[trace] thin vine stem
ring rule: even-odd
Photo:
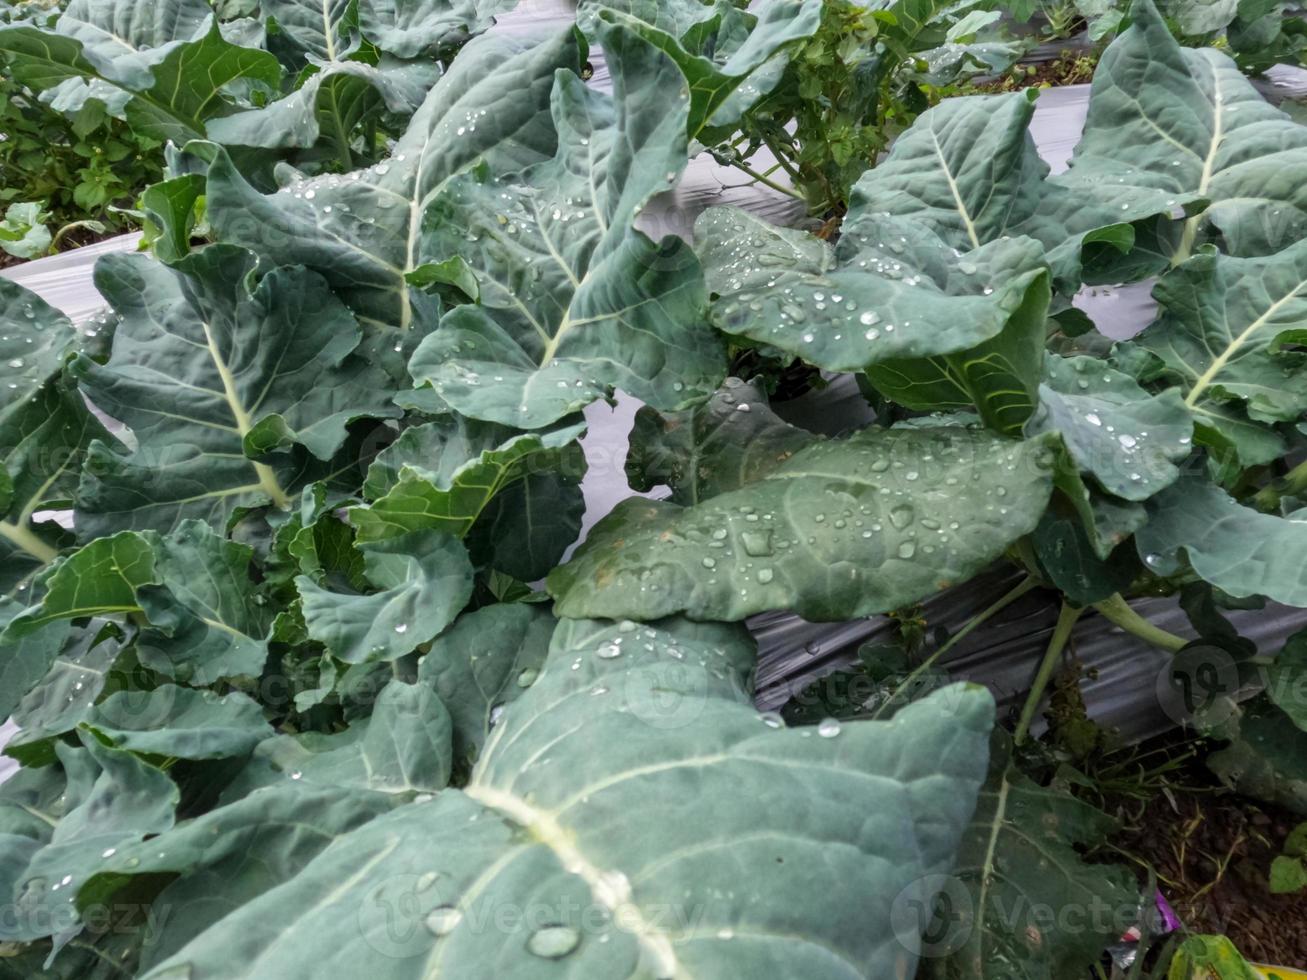
[[[732,160],[731,165],[756,181],[776,191],[801,201],[806,200],[799,192],[776,182],[752,168],[741,159]]]
[[[57,230],[47,250],[48,255],[53,255],[57,253],[59,246],[68,233],[78,228],[89,227],[94,231],[103,231],[103,225],[99,222],[92,219],[87,219],[70,222],[64,225]]]
[[[981,625],[1033,589],[1039,584],[1034,578],[1027,577],[1011,590],[972,618],[920,664],[909,673],[899,685],[899,690],[905,690],[962,640]],[[877,720],[888,702],[877,709],[870,717]]]
[[[793,182],[797,185],[802,183],[802,178],[799,171],[768,135],[762,134],[760,138],[764,146],[773,154],[779,165],[790,177]]]
[[[1061,658],[1076,623],[1083,612],[1083,608],[1063,602],[1049,645],[1036,674],[1013,736],[1014,745],[1019,746],[1024,743],[1046,689]]]

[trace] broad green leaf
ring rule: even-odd
[[[1096,201],[1079,188],[1065,186],[1064,176],[1048,177],[1048,166],[1039,156],[1028,128],[1035,107],[1025,93],[951,98],[921,115],[895,142],[886,158],[857,181],[850,199],[850,212],[872,222],[885,214],[926,224],[950,247],[966,252],[1008,236],[1027,236],[1042,243],[1059,289],[1072,293],[1082,278],[1082,258],[1091,245],[1112,252],[1128,251],[1134,242],[1134,231],[1125,224],[1168,212],[1173,205],[1153,195]],[[855,218],[848,231],[857,231],[859,222]]]
[[[86,446],[94,437],[109,438],[73,392],[60,379],[65,361],[82,343],[69,320],[34,294],[9,280],[0,279],[0,363],[4,363],[6,382],[0,393],[0,593],[8,593],[53,558],[65,535],[57,525],[32,520],[38,511],[54,509],[71,497]]]
[[[33,293],[11,280],[0,278],[0,356],[5,366],[5,386],[0,391],[0,434],[9,429],[15,416],[25,415],[27,403],[31,402],[61,370],[66,359],[79,345],[78,334],[67,317]]]
[[[1194,424],[1180,392],[1171,388],[1155,396],[1143,390],[1127,375],[1114,370],[1096,358],[1080,356],[1065,358],[1050,354],[1045,358],[1045,378],[1039,389],[1040,406],[1025,428],[1028,434],[1058,432],[1080,472],[1092,475],[1105,490],[1127,501],[1143,501],[1176,481],[1180,474],[1176,464],[1191,453]]]
[[[371,716],[336,734],[307,733],[295,736],[277,736],[259,745],[254,758],[267,762],[279,775],[278,782],[288,780],[308,786],[343,787],[396,795],[431,794],[447,787],[452,767],[452,724],[449,712],[431,688],[393,680],[378,692]]]
[[[140,135],[181,144],[204,135],[205,121],[238,108],[228,93],[239,83],[277,87],[283,70],[271,53],[229,43],[211,18],[196,25],[194,17],[202,7],[208,19],[213,11],[197,0],[157,4],[144,0],[120,3],[103,0],[77,0],[51,30],[26,25],[0,28],[0,54],[5,55],[14,78],[38,92],[69,86],[82,88],[87,97],[112,98],[114,92],[123,93],[127,123]],[[115,31],[132,29],[126,38]]]
[[[688,100],[680,73],[668,58],[623,28],[607,27],[601,35],[616,89],[611,97],[590,88],[575,74],[559,73],[552,105],[559,146],[557,156],[518,175],[476,171],[452,180],[427,213],[422,245],[424,254],[438,261],[461,255],[477,278],[479,303],[453,309],[417,349],[408,367],[419,387],[428,382],[442,401],[461,414],[530,430],[547,426],[618,387],[657,408],[677,410],[709,395],[725,372],[721,343],[705,325],[706,299],[700,267],[689,247],[673,236],[656,245],[633,225],[648,200],[677,180],[686,165],[685,124]]]
[[[1031,540],[1040,565],[1052,584],[1064,594],[1069,601],[1084,606],[1104,600],[1128,588],[1136,577],[1138,566],[1131,549],[1122,549],[1122,554],[1103,554],[1104,549],[1097,528],[1087,526],[1083,516],[1074,508],[1050,507],[1033,534]]]
[[[1239,0],[1236,18],[1226,29],[1226,38],[1242,70],[1249,73],[1262,73],[1275,64],[1300,64],[1307,44],[1303,31],[1304,22],[1300,14],[1279,0]],[[1283,103],[1291,116],[1301,120],[1301,113],[1294,111],[1297,107],[1291,99]]]
[[[472,596],[473,569],[463,544],[455,537],[442,531],[426,529],[380,540],[358,543],[363,558],[365,576],[380,592],[364,595],[350,595],[322,588],[309,575],[296,578],[309,635],[323,643],[334,657],[347,663],[359,664],[375,660],[396,660],[432,639],[450,624]]]
[[[143,214],[143,238],[156,258],[165,263],[174,263],[189,253],[203,207],[205,179],[197,174],[185,174],[150,185],[140,196],[140,207]]]
[[[277,452],[269,463],[255,460],[250,453],[296,443],[321,460],[329,459],[346,439],[346,425],[357,418],[394,416],[386,377],[351,355],[363,335],[360,326],[319,276],[302,269],[275,269],[254,284],[255,258],[243,249],[216,244],[167,267],[145,257],[107,256],[97,264],[96,284],[120,317],[108,363],[100,365],[83,356],[73,367],[86,394],[99,408],[131,428],[137,449],[121,456],[98,444],[93,444],[78,500],[77,525],[84,537],[125,526],[166,531],[185,518],[198,517],[222,528],[238,508],[270,504],[285,509],[303,464],[293,454]]]
[[[272,611],[265,606],[251,579],[252,548],[227,540],[199,521],[184,521],[169,537],[148,536],[155,548],[155,581],[137,588],[138,601],[153,628],[143,632],[136,647],[141,663],[171,678],[194,684],[207,684],[226,677],[259,677],[267,657],[266,640],[271,629]]]
[[[9,718],[25,695],[40,683],[60,655],[69,637],[70,626],[66,624],[60,628],[48,628],[26,637],[0,643],[0,717]],[[5,624],[25,608],[19,602],[8,598],[0,598],[0,622]]]
[[[1212,33],[1226,28],[1235,18],[1240,0],[1173,0],[1167,6],[1167,10],[1174,18],[1181,34],[1192,36]]]
[[[455,759],[471,763],[477,758],[486,739],[508,704],[516,700],[536,681],[543,666],[556,622],[546,606],[523,603],[500,603],[465,614],[432,645],[419,664],[418,683],[430,686],[448,707],[452,719]]]
[[[1291,718],[1265,697],[1258,697],[1238,707],[1235,714],[1217,734],[1230,740],[1229,746],[1210,755],[1207,762],[1210,768],[1236,791],[1289,809],[1307,817],[1307,733],[1296,726]]]
[[[883,38],[897,56],[907,52],[915,57],[898,67],[896,81],[943,87],[964,83],[978,75],[1002,76],[1029,51],[1024,42],[1009,36],[1001,21],[1010,8],[1002,11],[967,2],[950,3],[945,0],[908,0],[887,7],[898,23],[882,25]]]
[[[1266,693],[1272,702],[1293,720],[1300,729],[1307,731],[1307,632],[1300,632],[1290,637],[1271,665],[1265,668]]]
[[[360,61],[346,61],[325,65],[309,77],[295,92],[264,107],[231,114],[211,121],[207,127],[208,138],[222,144],[266,148],[315,147],[325,134],[334,156],[349,165],[356,127],[371,114],[386,111],[403,116],[412,115],[427,94],[424,88],[410,84],[405,74],[387,72]]]
[[[735,490],[764,476],[820,437],[785,423],[771,411],[760,385],[729,377],[722,388],[703,404],[684,412],[661,414],[645,406],[638,411],[629,441],[626,471],[631,488],[645,493],[664,483],[672,489],[670,501],[689,506],[726,491]]]
[[[19,729],[4,746],[5,754],[20,761],[24,766],[45,766],[55,762],[55,745],[57,740],[75,730],[85,719],[107,684],[110,671],[122,652],[123,644],[116,636],[102,634],[103,621],[92,621],[91,625],[70,634],[66,623],[16,641],[29,647],[51,634],[67,640],[43,676],[24,695],[13,710],[11,720]]]
[[[585,423],[568,424],[542,433],[517,433],[501,425],[451,416],[405,430],[371,465],[363,492],[374,501],[370,506],[351,509],[350,518],[363,541],[374,541],[420,529],[437,529],[464,539],[501,494],[535,476],[561,471],[577,484],[586,468],[577,439],[585,432]]]
[[[22,202],[9,205],[0,224],[0,250],[21,259],[33,259],[47,254],[53,238],[45,223],[50,217],[41,204],[34,202]]]
[[[563,457],[563,465],[555,471],[533,472],[498,495],[484,511],[465,541],[475,563],[490,570],[492,576],[502,573],[523,583],[538,581],[557,565],[568,548],[576,542],[581,532],[587,504],[579,481],[586,465],[581,453],[569,450]]]
[[[0,590],[24,589],[28,580],[56,556],[61,547],[73,537],[50,518],[49,511],[66,509],[76,494],[80,472],[92,441],[114,442],[72,387],[61,379],[52,381],[19,405],[9,405],[0,427]]]
[[[128,531],[96,539],[61,562],[46,581],[43,600],[11,621],[2,637],[10,642],[58,621],[140,614],[150,623],[137,642],[137,655],[146,666],[180,680],[206,685],[222,677],[259,676],[267,656],[266,641],[272,614],[260,605],[250,576],[251,548],[222,538],[200,522],[187,521],[169,536]]]
[[[83,722],[99,738],[115,747],[138,753],[184,759],[219,759],[246,755],[261,741],[274,733],[258,703],[240,692],[219,695],[211,691],[167,685],[148,691],[118,691],[90,709]]]
[[[401,807],[338,841],[288,883],[226,918],[146,977],[157,980],[186,971],[192,980],[307,980],[318,968],[304,949],[330,956],[335,971],[387,980],[447,976],[579,977],[768,975],[809,978],[883,977],[913,966],[885,912],[894,901],[931,902],[934,875],[948,869],[984,767],[993,703],[984,690],[960,687],[904,710],[893,722],[850,724],[817,738],[812,730],[776,730],[770,716],[759,717],[739,683],[752,660],[751,642],[740,629],[680,622],[624,634],[614,624],[578,623],[562,626],[540,680],[505,711],[467,788]],[[842,841],[840,862],[827,861],[832,841]],[[505,907],[542,913],[494,917]],[[741,868],[751,868],[752,888],[741,888]]]
[[[821,24],[822,3],[817,0],[765,0],[746,13],[727,0],[585,0],[577,17],[582,29],[602,35],[601,23],[621,25],[672,58],[690,86],[689,137],[697,139],[706,128],[731,127],[760,99],[776,87],[788,62],[787,48],[815,33]]]
[[[1301,242],[1268,257],[1235,259],[1206,249],[1163,277],[1153,292],[1163,313],[1122,352],[1127,358],[1140,349],[1154,358],[1144,369],[1144,377],[1176,385],[1194,414],[1199,441],[1217,448],[1233,448],[1249,466],[1246,430],[1258,423],[1272,424],[1299,419],[1307,409],[1307,355],[1293,349],[1307,339],[1302,323],[1307,313],[1307,242]],[[1261,441],[1277,438],[1268,430],[1263,438],[1251,440],[1254,460]]]
[[[1167,971],[1166,980],[1194,980],[1194,978],[1209,977],[1215,980],[1260,980],[1268,974],[1253,967],[1240,953],[1232,941],[1226,936],[1193,935],[1186,938],[1176,951]],[[1272,980],[1278,975],[1274,969],[1268,972]]]
[[[341,62],[357,49],[358,14],[356,0],[259,0],[260,8],[266,17],[274,19],[280,32],[307,54],[322,62]]]
[[[1307,889],[1307,867],[1301,858],[1279,855],[1272,861],[1268,876],[1269,887],[1272,894],[1289,894]]]
[[[1222,237],[1230,254],[1265,255],[1301,239],[1307,222],[1307,129],[1265,102],[1228,56],[1211,48],[1181,49],[1151,0],[1135,0],[1132,26],[1106,49],[1095,73],[1084,135],[1061,182],[1105,206],[1154,200],[1169,205],[1192,206],[1202,212],[1188,219],[1173,253],[1173,263],[1187,258],[1196,242],[1215,233]]]
[[[156,582],[155,549],[143,535],[133,532],[123,532],[116,535],[98,538],[63,560],[45,582],[46,592],[40,603],[10,621],[3,636],[7,640],[19,639],[50,623],[66,620],[140,612],[136,591],[139,587]]]
[[[38,846],[48,841],[52,829],[66,812],[81,801],[95,775],[95,767],[88,754],[73,751],[64,759],[83,760],[87,765],[68,769],[67,775],[59,765],[40,769],[21,769],[0,785],[0,835],[4,848],[4,857],[0,859],[0,866],[5,874],[13,868],[15,852],[23,839]],[[70,779],[74,780],[83,779],[72,794],[68,793]]]
[[[355,530],[338,515],[335,507],[329,504],[326,488],[319,484],[304,490],[300,510],[278,530],[274,550],[265,569],[265,576],[287,585],[297,573],[307,575],[319,584],[335,581],[347,583],[353,590],[361,592],[367,589],[362,555],[355,547]]]
[[[226,153],[219,148],[208,171],[207,214],[221,240],[248,246],[275,265],[303,264],[324,276],[365,323],[388,328],[433,328],[439,306],[432,298],[410,289],[405,277],[432,258],[422,247],[423,216],[451,177],[479,162],[506,173],[552,157],[556,138],[546,113],[557,67],[579,67],[580,54],[573,30],[533,44],[494,35],[478,39],[462,50],[449,71],[432,90],[385,162],[348,174],[296,179],[275,193],[264,195],[248,183]]]
[[[998,732],[992,742],[989,774],[959,854],[954,888],[948,892],[955,920],[931,928],[945,957],[924,959],[922,977],[931,979],[1004,980],[1014,977],[1070,978],[1090,969],[1100,958],[1104,947],[1119,938],[1121,928],[1114,914],[1092,915],[1092,910],[1119,910],[1135,906],[1140,897],[1131,872],[1122,866],[1086,863],[1076,849],[1102,843],[1116,827],[1115,821],[1057,786],[1040,786],[1018,770],[1008,735]],[[1084,910],[1082,919],[1041,915],[1043,909]]]
[[[513,9],[519,0],[359,0],[358,15],[363,34],[380,49],[403,58],[417,58],[433,55],[447,45],[461,42],[486,30],[497,16]]]
[[[1201,578],[1236,598],[1260,595],[1293,606],[1307,606],[1307,567],[1301,559],[1307,544],[1307,522],[1257,512],[1240,504],[1219,487],[1197,478],[1181,480],[1152,499],[1148,505],[1150,521],[1135,534],[1139,552],[1150,569],[1163,576],[1181,573],[1186,561]]]
[[[915,408],[938,409],[975,405],[989,424],[1001,431],[1015,431],[1033,406],[1050,289],[1041,245],[1030,238],[1003,239],[980,245],[962,258],[925,224],[874,218],[860,210],[852,212],[838,249],[802,232],[777,228],[741,210],[713,207],[696,222],[696,239],[714,301],[713,316],[720,329],[775,347],[828,370],[866,370],[883,393]]]
[[[107,852],[172,828],[179,798],[178,789],[165,773],[139,760],[132,753],[103,746],[87,737],[84,750],[60,743],[55,749],[68,776],[63,813],[39,847],[29,854],[23,867],[0,865],[0,888],[12,913],[0,921],[0,940],[20,941],[77,931],[74,898],[78,889],[105,864]]]
[[[107,3],[102,0],[70,0],[56,23],[56,32],[82,42],[84,56],[98,65],[112,79],[138,87],[149,82],[149,71],[172,47],[199,39],[208,32],[212,9],[201,0],[166,0],[162,3],[128,2]]]
[[[1028,290],[999,335],[963,352],[908,360],[889,360],[869,365],[864,373],[879,393],[909,408],[927,412],[974,411],[991,430],[1016,437],[1036,407],[1036,393],[1049,288],[1047,278],[1041,278]]]
[[[1054,474],[1054,484],[1078,516],[1089,543],[1097,558],[1105,560],[1113,550],[1128,539],[1147,519],[1147,511],[1142,503],[1122,500],[1101,490],[1083,477],[1077,464],[1066,451],[1059,455]]]
[[[1204,404],[1191,406],[1195,419],[1195,431],[1201,442],[1206,443],[1214,456],[1235,461],[1240,468],[1256,467],[1272,462],[1286,453],[1288,447],[1285,439],[1269,425],[1251,420],[1236,403],[1222,404],[1209,401]]]
[[[813,621],[843,620],[895,609],[970,578],[1037,524],[1052,491],[1052,449],[1046,437],[1021,443],[962,428],[886,430],[875,428],[806,448],[753,484],[688,508],[644,500],[626,500],[598,525],[570,562],[552,573],[547,582],[561,616],[653,619],[682,611],[695,618],[737,620],[762,611],[785,609]]]
[[[265,790],[202,815],[140,844],[120,846],[103,863],[99,872],[78,889],[78,907],[111,903],[115,893],[141,876],[162,875],[176,876],[154,899],[154,907],[171,911],[152,934],[143,956],[144,969],[163,960],[212,925],[250,901],[289,880],[340,837],[392,808],[388,796],[355,790],[297,785]]]

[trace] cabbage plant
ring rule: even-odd
[[[182,180],[203,199],[212,241],[193,248],[183,206],[163,207],[155,254],[108,255],[95,268],[107,312],[81,328],[20,287],[0,279],[0,457],[0,711],[19,727],[4,751],[22,767],[0,787],[0,976],[164,980],[485,977],[1072,977],[1090,969],[1143,899],[1130,869],[1083,859],[1113,829],[1109,817],[1026,769],[1044,696],[1084,615],[1099,615],[1184,662],[1215,646],[1243,682],[1272,667],[1267,692],[1236,707],[1224,689],[1222,770],[1236,787],[1301,808],[1307,706],[1295,699],[1303,644],[1259,652],[1233,632],[1221,610],[1267,600],[1305,607],[1302,444],[1307,130],[1264,102],[1223,53],[1180,47],[1146,0],[1095,75],[1086,131],[1067,172],[1052,177],[1033,149],[1027,93],[950,99],[923,115],[858,183],[836,243],[726,207],[707,210],[690,241],[646,235],[640,213],[679,180],[703,120],[735,111],[776,69],[751,34],[724,60],[690,61],[626,18],[601,12],[577,28],[534,37],[489,32],[463,45],[382,159],[339,174],[280,168],[268,184],[210,121],[184,135]],[[796,725],[753,707],[751,614],[780,610],[831,622],[905,610],[998,564],[1014,570],[1015,587],[951,637],[938,636],[858,717]],[[726,377],[728,340],[856,375],[879,409],[873,425],[827,439],[784,422],[752,379]],[[1058,604],[1057,623],[1018,716],[996,726],[992,694],[941,671],[957,641],[1016,600],[1037,593]],[[627,462],[633,487],[668,486],[668,500],[628,499],[581,537],[584,409],[621,391],[642,401]],[[211,22],[200,37],[103,59],[90,33],[60,41],[79,83],[129,92],[128,113],[154,111],[161,68],[230,40]],[[1131,342],[1111,345],[1071,302],[1084,284],[1152,279],[1158,317]],[[410,58],[447,37],[410,9],[359,5],[340,22]],[[276,127],[281,109],[240,109],[234,73],[203,109],[228,126]],[[1139,615],[1132,598],[1182,594],[1194,635],[1168,633]],[[285,10],[277,28],[323,58],[327,40]],[[603,47],[612,93],[584,82],[590,43]]]

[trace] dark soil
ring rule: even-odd
[[[1145,804],[1125,804],[1117,808],[1126,825],[1113,844],[1155,870],[1159,888],[1190,932],[1227,935],[1248,959],[1267,964],[1301,968],[1307,967],[1307,891],[1285,895],[1272,895],[1268,883],[1269,868],[1291,830],[1307,817],[1229,793],[1210,775],[1199,760],[1172,776],[1163,792],[1158,792]]]
[[[1025,88],[1059,86],[1088,83],[1092,78],[1098,56],[1080,51],[1067,50],[1054,59],[1031,64],[1014,66],[1012,71],[992,80],[976,83],[975,89],[982,92],[996,92],[1019,91]]]

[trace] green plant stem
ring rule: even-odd
[[[933,653],[907,675],[899,685],[899,690],[906,690],[920,676],[937,662],[957,644],[982,624],[1024,595],[1033,589],[1039,584],[1035,579],[1028,577],[970,620],[955,633]],[[879,718],[884,704],[870,717]]]
[[[1254,505],[1264,511],[1273,511],[1278,507],[1283,496],[1295,496],[1307,491],[1307,460],[1296,466],[1283,477],[1276,480],[1258,492],[1253,498]]]
[[[804,182],[799,172],[771,138],[764,134],[760,138],[768,150],[773,154],[779,165],[791,179],[797,188]]]
[[[1045,691],[1062,656],[1075,624],[1083,612],[1083,608],[1063,602],[1048,648],[1040,664],[1014,733],[1014,745],[1019,746],[1025,741]]]
[[[77,228],[90,226],[102,229],[103,227],[99,222],[88,219],[68,223],[59,228],[55,234],[48,249],[48,253],[52,255],[56,253],[59,245],[67,233]]]
[[[7,521],[0,521],[0,537],[5,539],[37,560],[47,564],[55,559],[58,555],[58,550],[54,548],[41,539],[24,524],[14,524]]]
[[[1193,217],[1185,220],[1180,243],[1171,261],[1171,267],[1174,268],[1182,264],[1190,258],[1194,244],[1196,240],[1199,218]]]
[[[793,189],[780,184],[772,180],[748,166],[742,159],[737,159],[732,162],[732,165],[756,181],[774,190],[801,201],[805,199],[800,193]]]
[[[1189,641],[1156,626],[1135,612],[1119,593],[1093,605],[1094,609],[1110,622],[1150,644],[1175,653],[1187,645]]]

